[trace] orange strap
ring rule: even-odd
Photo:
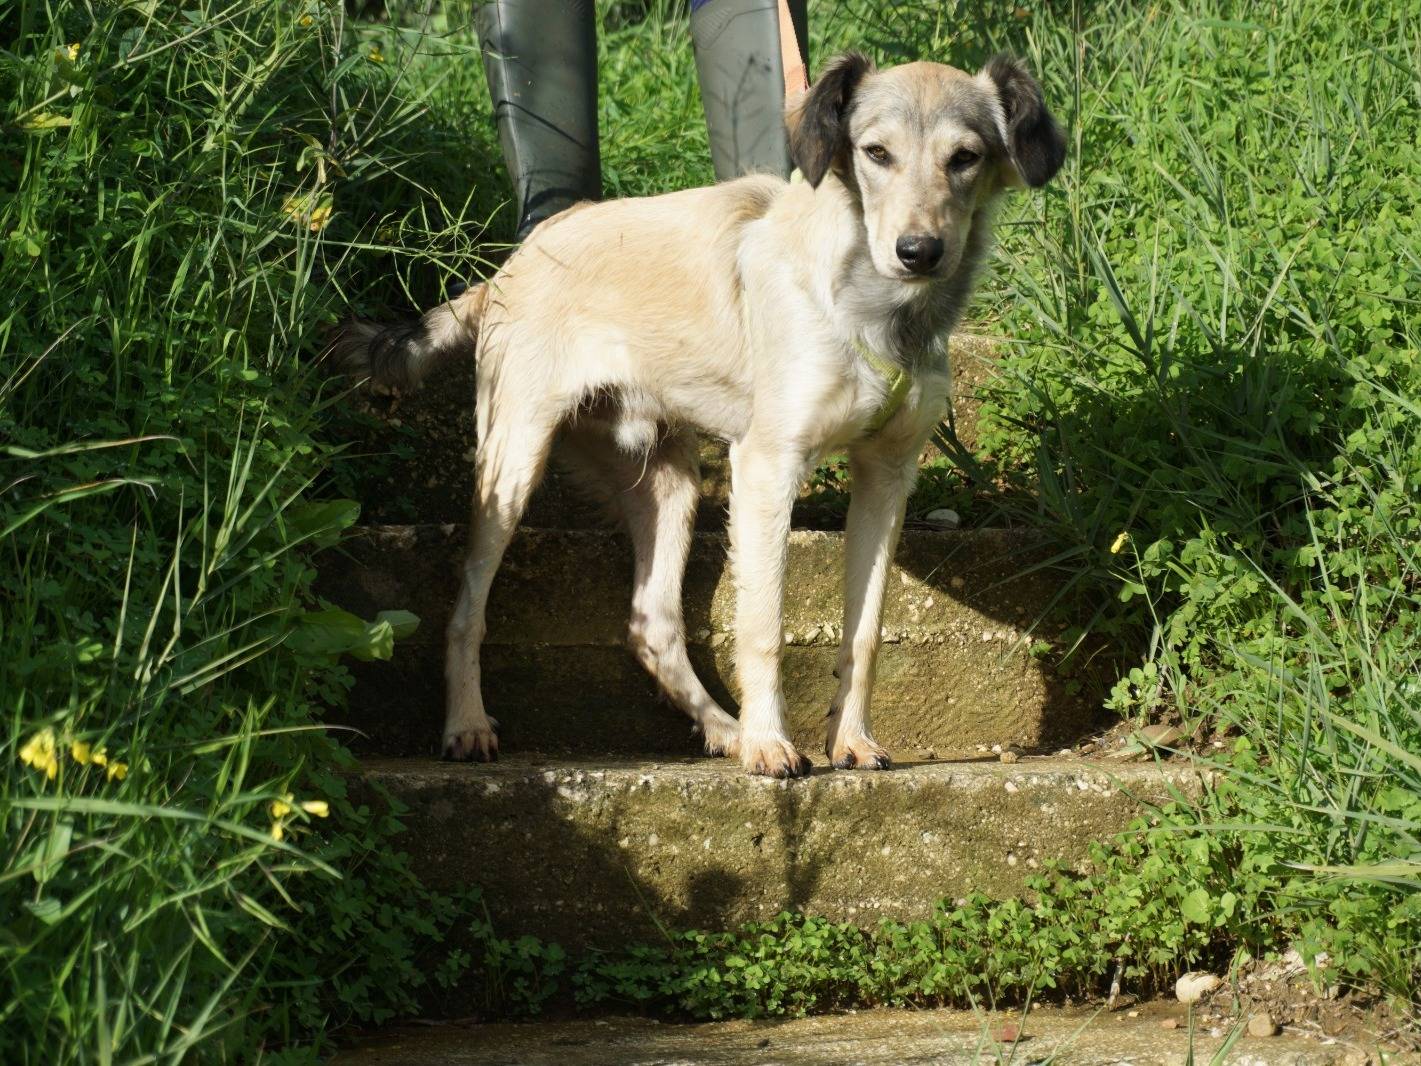
[[[787,104],[792,102],[808,88],[808,78],[787,0],[778,0],[778,17],[782,65],[784,76],[785,99]]]

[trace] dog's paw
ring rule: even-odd
[[[826,754],[832,766],[837,769],[856,769],[883,770],[891,768],[892,763],[888,752],[869,736],[862,734],[855,737],[831,738],[826,747]]]
[[[724,721],[713,720],[702,727],[697,725],[696,730],[704,733],[704,749],[707,756],[718,757],[723,756],[733,758],[738,757],[740,750],[740,727],[736,720],[725,714]]]
[[[792,743],[786,739],[774,736],[752,739],[742,734],[740,741],[740,758],[743,766],[749,774],[784,779],[808,776],[812,768],[810,760],[796,749]]]
[[[487,717],[484,722],[462,727],[453,727],[446,729],[443,740],[443,757],[455,761],[469,761],[490,762],[497,761],[499,749],[497,734],[497,721]]]

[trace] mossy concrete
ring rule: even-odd
[[[888,589],[874,703],[875,735],[899,757],[967,755],[984,743],[1045,750],[1067,743],[1092,727],[1097,703],[1087,678],[1064,676],[1056,664],[1060,632],[1039,622],[1059,587],[1046,571],[1030,572],[1042,550],[1028,535],[1005,530],[904,533]],[[593,753],[691,753],[687,723],[660,701],[654,685],[624,648],[631,589],[631,548],[625,539],[608,531],[522,530],[511,545],[490,596],[484,686],[491,712],[502,721],[505,747]],[[438,740],[443,704],[443,633],[457,588],[464,529],[454,524],[367,528],[321,561],[321,593],[366,618],[391,607],[411,610],[422,618],[420,630],[397,649],[395,662],[360,664],[346,722],[368,734],[371,748],[387,754],[427,753]],[[834,671],[842,628],[842,534],[798,530],[791,535],[786,582],[784,684],[794,739],[811,752],[822,747],[823,718],[837,687]],[[684,599],[691,655],[705,684],[734,710],[734,584],[724,535],[703,532],[694,538]]]
[[[985,1062],[1057,1063],[1063,1066],[1177,1066],[1221,1060],[1241,1066],[1364,1066],[1381,1058],[1376,1047],[1359,1047],[1291,1032],[1273,1038],[1242,1037],[1225,1056],[1227,1033],[1189,1032],[1178,1004],[1150,1004],[1140,1011],[1109,1013],[1086,1009],[1036,1009],[1028,1017],[961,1010],[873,1010],[810,1018],[682,1024],[623,1017],[515,1024],[425,1026],[393,1029],[369,1037],[336,1057],[335,1066],[744,1066],[963,1066]],[[996,1042],[1007,1024],[1020,1031],[1017,1046]],[[1383,1061],[1417,1063],[1421,1056],[1387,1054]],[[1163,1020],[1175,1021],[1177,1029],[1161,1029]]]
[[[930,916],[936,901],[978,891],[1009,897],[1049,860],[1081,864],[1091,843],[1121,831],[1146,801],[1164,799],[1171,786],[1191,792],[1197,777],[1189,768],[1123,765],[1106,769],[1076,760],[1026,759],[1016,764],[924,762],[883,772],[818,770],[806,780],[786,782],[750,777],[729,761],[538,760],[525,757],[488,766],[391,759],[364,763],[363,779],[385,787],[407,806],[402,844],[422,882],[442,889],[477,883],[502,934],[533,934],[578,949],[658,937],[660,927],[722,929],[796,910],[869,925],[884,917],[912,919]]]

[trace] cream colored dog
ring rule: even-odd
[[[617,505],[637,554],[629,644],[660,686],[703,732],[707,753],[737,756],[749,772],[787,778],[806,774],[811,765],[786,736],[780,673],[785,562],[792,504],[809,473],[830,449],[849,452],[853,494],[848,516],[843,640],[838,659],[839,690],[829,711],[826,753],[834,767],[887,768],[890,758],[870,733],[870,703],[885,586],[921,448],[945,411],[949,387],[947,340],[963,310],[988,243],[992,206],[1005,186],[1045,184],[1064,160],[1064,143],[1032,77],[1017,62],[999,57],[974,76],[941,64],[914,63],[879,72],[861,55],[836,58],[787,117],[792,153],[804,181],[755,176],[663,196],[576,206],[539,227],[494,277],[404,328],[354,322],[337,339],[331,351],[348,369],[393,386],[413,386],[437,360],[477,356],[477,446],[475,497],[462,588],[448,634],[445,755],[457,759],[496,759],[499,744],[481,692],[480,658],[488,590],[558,434],[562,455]],[[698,494],[697,431],[729,441],[732,472],[730,531],[737,595],[735,654],[741,705],[738,721],[716,704],[689,665],[683,630],[682,583]]]

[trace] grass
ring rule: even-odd
[[[349,684],[340,656],[382,656],[409,618],[360,619],[327,609],[313,594],[310,554],[355,521],[359,471],[333,444],[339,401],[309,369],[323,327],[350,308],[401,311],[438,300],[449,280],[487,269],[513,220],[465,4],[350,12],[329,3],[16,0],[0,7],[0,148],[0,287],[0,671],[0,1057],[9,1062],[308,1060],[343,1022],[386,1019],[474,962],[509,985],[570,967],[554,946],[497,941],[473,905],[420,890],[397,851],[398,818],[351,801],[340,774],[351,758],[318,722]],[[971,67],[1000,47],[1028,57],[1073,136],[1069,168],[1045,193],[1017,197],[1002,219],[999,264],[975,310],[978,328],[1008,338],[971,475],[935,469],[920,502],[997,510],[1051,534],[1072,607],[1132,658],[1111,702],[1125,716],[1168,717],[1221,740],[1218,784],[1200,807],[1174,809],[1097,854],[1095,880],[1054,875],[1038,884],[1043,909],[979,901],[931,927],[891,926],[867,936],[798,917],[753,930],[696,934],[673,950],[572,966],[584,995],[712,1015],[960,995],[950,976],[992,967],[994,991],[1034,990],[1049,961],[1084,994],[1117,959],[1156,985],[1178,966],[1299,945],[1319,973],[1414,1002],[1421,975],[1421,514],[1421,194],[1416,183],[1421,25],[1400,4],[1282,0],[1266,7],[1202,0],[1152,5],[815,4],[813,54],[854,44],[889,62],[927,54]],[[654,193],[711,178],[684,16],[666,1],[600,4],[604,181],[610,195]],[[446,948],[449,931],[475,922],[480,960]],[[759,984],[723,980],[751,959]],[[864,966],[839,965],[841,942]]]

